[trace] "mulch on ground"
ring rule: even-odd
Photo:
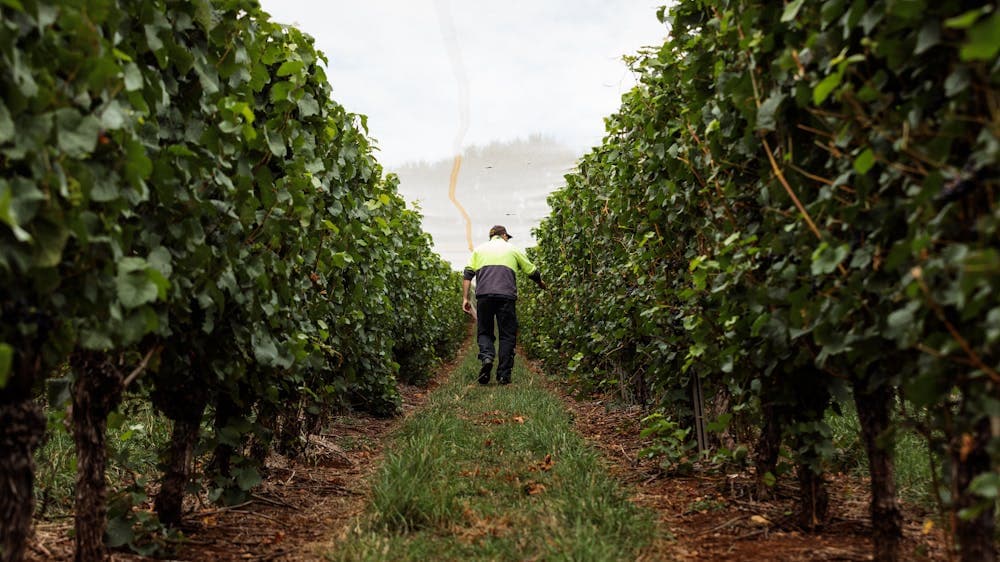
[[[563,385],[552,385],[574,417],[574,426],[593,446],[603,452],[614,474],[632,490],[632,499],[636,504],[653,510],[671,538],[657,541],[642,558],[649,560],[714,561],[863,561],[872,559],[871,527],[868,513],[870,497],[866,480],[855,475],[839,474],[829,476],[831,522],[819,533],[807,533],[797,528],[794,521],[796,490],[795,482],[777,485],[774,501],[756,501],[752,496],[755,484],[752,472],[737,472],[729,474],[703,473],[682,477],[665,474],[656,459],[642,458],[637,453],[650,443],[639,437],[642,410],[638,407],[622,407],[606,396],[573,397]],[[943,535],[936,530],[924,533],[924,524],[931,515],[917,507],[904,504],[905,535],[902,558],[906,560],[947,560]]]
[[[306,453],[296,460],[274,455],[268,459],[266,477],[247,503],[220,508],[191,497],[187,502],[183,529],[184,538],[171,560],[222,562],[227,561],[287,561],[292,562],[322,560],[336,539],[346,534],[350,525],[367,508],[370,477],[379,466],[388,437],[399,424],[422,406],[442,375],[453,370],[468,350],[470,339],[452,362],[441,366],[429,384],[423,387],[400,385],[404,415],[388,420],[361,413],[351,413],[333,418],[322,434],[310,436]],[[37,521],[27,558],[31,562],[72,560],[71,518],[55,521]],[[114,562],[129,562],[150,559],[120,550],[111,554]]]

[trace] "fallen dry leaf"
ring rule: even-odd
[[[520,424],[524,424],[526,419],[522,416],[515,416],[511,419],[516,422]]]
[[[543,493],[546,489],[544,484],[539,483],[532,481],[525,484],[524,488],[526,495],[537,495]]]
[[[543,460],[541,467],[543,471],[551,470],[554,466],[554,462],[552,458],[551,454],[547,454]]]
[[[285,539],[286,535],[284,531],[278,531],[274,536],[269,539],[265,540],[265,544],[276,544],[281,542]]]

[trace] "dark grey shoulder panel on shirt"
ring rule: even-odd
[[[509,267],[502,265],[488,265],[481,268],[476,273],[477,282],[476,285],[476,295],[483,295],[490,294],[495,295],[508,295],[513,297],[517,296],[516,276],[514,271]]]

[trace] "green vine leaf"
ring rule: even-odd
[[[968,32],[968,39],[961,48],[960,53],[961,59],[967,61],[989,61],[995,59],[1000,51],[1000,12],[994,12],[990,17],[972,27]]]
[[[5,388],[11,374],[12,368],[14,351],[13,347],[5,343],[0,343],[0,390]]]

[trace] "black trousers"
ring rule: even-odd
[[[516,299],[492,296],[479,296],[477,300],[477,338],[479,349],[478,357],[480,361],[490,358],[495,358],[497,365],[497,380],[510,379],[514,361],[514,354],[518,324],[516,314]],[[499,358],[496,354],[494,332],[494,322],[499,332]]]

